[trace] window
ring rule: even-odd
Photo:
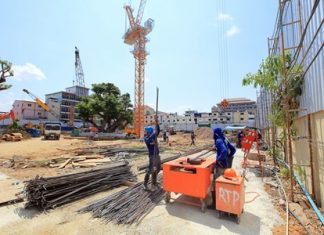
[[[38,108],[41,108],[40,104],[39,106],[38,104]]]
[[[41,116],[41,112],[38,112],[38,116]]]
[[[243,119],[245,118],[240,118],[241,121],[245,120]]]
[[[226,113],[229,115],[230,115],[230,113]]]
[[[29,107],[31,107],[31,104],[26,105]]]
[[[245,114],[241,112],[240,114],[243,115]]]
[[[188,120],[191,121],[191,119]]]

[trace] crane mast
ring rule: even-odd
[[[128,16],[130,24],[130,28],[126,32],[124,36],[124,43],[134,46],[134,50],[132,51],[135,61],[135,77],[134,112],[134,130],[138,138],[142,138],[144,135],[144,89],[145,71],[145,67],[146,57],[148,54],[146,51],[146,42],[148,42],[147,35],[152,31],[154,22],[152,19],[148,19],[144,24],[144,26],[141,25],[141,21],[143,16],[146,0],[141,0],[136,19],[134,18],[132,9],[128,4],[124,7]]]
[[[85,83],[83,70],[80,57],[79,49],[76,46],[75,48],[75,68],[76,84],[78,86],[85,87]]]

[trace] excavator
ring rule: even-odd
[[[0,121],[6,119],[10,117],[13,122],[16,118],[15,119],[15,115],[12,109],[11,111],[3,114],[0,114]]]

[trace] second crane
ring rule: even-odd
[[[148,54],[145,48],[146,44],[148,40],[146,36],[152,31],[154,23],[153,19],[148,19],[144,24],[144,26],[141,25],[143,15],[146,2],[146,0],[141,0],[136,19],[134,18],[133,14],[133,10],[129,4],[124,7],[128,16],[130,27],[126,32],[124,36],[124,43],[134,46],[133,54],[135,59],[135,85],[134,108],[134,130],[138,138],[142,138],[144,134],[144,89],[145,71],[145,67],[146,57]]]

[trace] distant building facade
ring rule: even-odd
[[[23,100],[15,100],[12,106],[14,107],[12,109],[15,115],[16,119],[21,120],[33,120],[46,119],[47,117],[46,111],[39,105],[36,102]]]
[[[70,119],[70,108],[72,107],[74,111],[73,110],[74,120],[76,122],[81,122],[78,111],[74,107],[81,101],[82,97],[85,97],[89,95],[89,89],[84,87],[78,86],[74,86],[72,87],[66,88],[66,91],[62,91],[49,94],[46,94],[45,97],[46,102],[51,109],[56,113],[57,113],[60,121],[68,123]],[[58,120],[57,119],[56,117],[50,114],[49,115],[49,119],[53,120],[54,119]]]
[[[253,127],[255,126],[255,115],[247,111],[241,112],[232,112],[228,111],[224,112],[215,110],[212,112],[203,112],[193,111],[189,110],[191,111],[186,111],[184,115],[179,115],[176,113],[164,113],[162,112],[158,114],[158,119],[160,124],[163,129],[170,127],[174,127],[175,130],[182,131],[190,131],[195,129],[199,127],[212,127],[219,126],[224,127],[228,125],[241,125]],[[150,113],[152,114],[145,115],[144,122],[145,126],[153,125],[155,121],[155,113]]]
[[[229,104],[225,111],[226,112],[244,112],[246,111],[251,114],[256,114],[257,104],[256,106],[256,101],[251,100],[246,98],[229,98],[225,100],[227,100]],[[217,106],[218,107],[214,106],[212,108],[213,111],[220,111],[222,110],[221,103],[218,103]]]

